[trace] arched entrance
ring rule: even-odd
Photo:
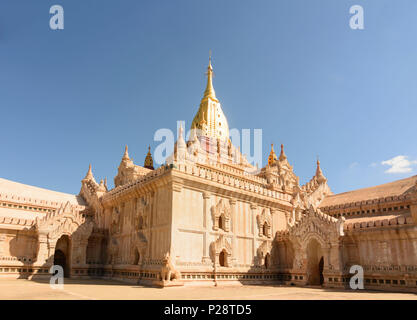
[[[108,247],[107,239],[103,238],[101,241],[100,250],[100,260],[101,264],[107,264],[107,245]]]
[[[69,238],[66,234],[57,241],[54,254],[54,265],[59,265],[63,268],[64,272],[64,277],[69,277],[70,272],[69,267]]]
[[[320,280],[320,284],[321,286],[324,282],[323,270],[324,268],[324,259],[325,258],[321,257],[319,263],[319,270]]]
[[[322,285],[324,281],[323,274],[324,262],[321,245],[319,243],[316,239],[311,239],[307,246],[307,279],[309,285]]]
[[[57,249],[59,250],[55,250],[54,257],[54,265],[60,265],[64,270],[65,272],[66,261],[66,257],[64,253],[61,250]]]

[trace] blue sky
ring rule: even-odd
[[[176,120],[185,120],[188,128],[197,109],[205,87],[205,73],[209,49],[213,51],[214,85],[231,128],[263,128],[264,165],[268,155],[270,143],[285,145],[286,154],[301,182],[305,184],[314,174],[317,154],[332,189],[336,193],[400,179],[417,173],[417,62],[416,21],[417,4],[416,0],[353,0],[268,0],[254,1],[232,0],[140,0],[107,1],[91,0],[7,0],[0,2],[0,106],[1,110],[0,177],[65,192],[77,193],[90,162],[97,180],[106,176],[112,183],[126,143],[135,162],[142,165],[149,143],[153,150],[158,143],[153,141],[154,132],[160,128],[176,129]],[[49,9],[54,3],[64,7],[65,30],[52,31],[49,27]],[[356,3],[364,7],[365,30],[351,30],[349,8]]]

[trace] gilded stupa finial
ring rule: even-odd
[[[277,159],[277,157],[274,150],[273,145],[272,143],[271,145],[271,149],[270,154],[268,158],[268,165],[272,165]]]
[[[327,181],[327,180],[323,174],[323,173],[320,166],[320,162],[318,156],[317,157],[317,164],[316,173],[316,177],[319,183],[323,183],[323,182]]]
[[[284,146],[285,145],[281,144],[281,152],[279,158],[280,161],[282,161],[286,159],[287,158],[284,151]]]
[[[125,149],[124,154],[122,160],[130,160],[128,152],[128,147],[129,146],[125,145]]]
[[[96,190],[102,192],[106,192],[107,190],[103,179],[101,179],[99,185],[98,189]]]
[[[92,171],[92,166],[93,165],[89,164],[89,168],[87,173],[85,177],[82,181],[87,181],[91,180],[95,182],[95,181]]]
[[[183,130],[182,123],[180,123],[179,132],[179,137],[183,137]]]
[[[178,137],[176,145],[177,150],[179,148],[186,149],[187,147],[185,142],[183,133],[184,131],[181,122],[179,129]]]
[[[207,69],[207,83],[205,91],[198,110],[191,124],[191,129],[199,129],[198,135],[217,139],[226,140],[229,138],[229,129],[227,121],[222,109],[219,101],[216,96],[212,81],[213,75],[213,70],[211,58],[211,53],[209,59],[209,63]]]
[[[209,63],[208,65],[206,75],[207,73],[207,83],[203,98],[202,100],[209,98],[213,100],[218,101],[216,97],[215,91],[212,82],[213,72],[213,68],[211,62],[211,51],[210,49],[209,58]]]
[[[145,158],[144,165],[145,168],[149,169],[154,170],[153,163],[153,159],[151,153],[151,148],[152,147],[148,146],[148,152]]]

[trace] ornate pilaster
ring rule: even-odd
[[[1,257],[4,253],[4,243],[6,239],[6,236],[4,235],[0,235],[0,255]]]
[[[342,272],[343,268],[342,255],[342,246],[341,244],[337,242],[333,242],[330,246],[326,248],[328,253],[328,262],[327,264],[329,271],[333,272],[338,273]]]
[[[38,266],[42,266],[47,265],[49,261],[48,260],[50,256],[49,254],[50,250],[48,243],[48,238],[46,234],[39,234],[38,239],[39,246],[35,265]]]
[[[251,218],[252,222],[251,225],[251,232],[253,236],[252,241],[252,257],[256,258],[256,241],[257,233],[256,222],[257,210],[257,206],[254,204],[250,204],[251,214]]]
[[[236,223],[237,219],[236,200],[234,199],[230,199],[229,201],[231,209],[231,213],[232,219],[231,223],[232,237],[232,251],[231,264],[235,266],[237,259],[236,255],[237,249],[236,251],[237,245],[236,238],[237,228]]]
[[[72,244],[72,250],[73,254],[72,259],[72,265],[82,266],[86,264],[86,252],[88,243],[88,239],[73,239]]]
[[[416,203],[410,205],[410,210],[411,214],[414,224],[416,224],[417,226],[417,200]]]
[[[278,231],[279,227],[276,222],[274,225],[274,221],[276,221],[276,219],[274,217],[279,214],[279,211],[275,209],[271,208],[270,210],[271,218],[271,236],[273,237],[277,231]]]
[[[203,238],[203,252],[202,263],[210,263],[211,259],[210,258],[209,250],[210,245],[209,241],[210,219],[210,202],[211,194],[208,192],[203,192],[202,197],[203,195],[203,227],[204,231]]]

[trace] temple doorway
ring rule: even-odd
[[[319,263],[319,269],[320,281],[320,285],[323,285],[324,281],[323,271],[324,267],[324,259],[325,258],[321,257]]]
[[[107,239],[103,239],[101,240],[100,251],[100,260],[101,264],[107,264],[107,248],[108,246]]]
[[[324,263],[324,259],[322,253],[322,249],[320,245],[316,239],[311,239],[307,246],[307,279],[309,285],[322,285],[324,281],[323,273]]]
[[[54,265],[59,265],[63,268],[64,272],[64,277],[69,277],[69,237],[65,235],[58,239],[55,249],[54,256]]]

